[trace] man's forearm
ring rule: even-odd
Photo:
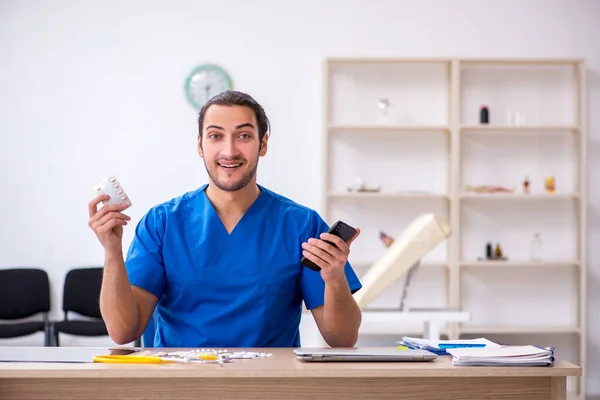
[[[100,297],[100,307],[102,316],[107,326],[109,334],[114,341],[120,344],[128,343],[134,340],[138,337],[139,319],[139,310],[128,279],[122,252],[117,254],[106,254],[102,286]]]
[[[346,277],[340,279],[332,282],[327,282],[325,286],[324,311],[325,332],[323,334],[324,338],[329,345],[333,347],[354,347],[358,338],[358,332],[361,322],[361,312],[352,295]]]

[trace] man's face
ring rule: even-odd
[[[212,182],[219,188],[226,191],[236,191],[242,189],[255,177],[258,164],[259,157],[266,155],[268,135],[265,135],[261,146],[256,118],[253,111],[249,107],[235,106],[213,105],[207,109],[202,129],[202,138],[199,137],[198,146],[198,153],[203,159],[208,174]]]

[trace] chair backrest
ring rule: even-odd
[[[100,292],[102,283],[103,267],[90,267],[88,268],[76,268],[69,271],[65,278],[63,293],[63,310],[65,313],[72,311],[84,316],[95,318],[101,318],[99,303]]]
[[[47,273],[43,270],[36,268],[13,268],[9,269],[0,269],[0,319],[11,320],[29,317],[39,313],[48,313],[50,309],[50,285]]]

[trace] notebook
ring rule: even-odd
[[[304,361],[315,361],[319,362],[326,361],[354,361],[367,362],[422,362],[435,360],[437,355],[426,350],[414,349],[399,350],[395,348],[300,348],[293,351],[297,359]]]
[[[412,349],[422,349],[427,350],[439,355],[448,355],[447,350],[453,348],[471,348],[473,347],[497,348],[502,346],[485,338],[449,340],[436,340],[408,337],[404,336],[401,341],[396,342],[398,343]]]
[[[553,364],[554,360],[554,348],[543,348],[530,345],[524,346],[506,346],[495,348],[461,348],[447,349],[447,352],[453,356],[453,365],[460,366],[549,366]]]

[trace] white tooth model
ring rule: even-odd
[[[408,274],[405,288],[407,288],[410,276],[421,259],[441,242],[450,236],[451,231],[446,221],[433,214],[429,213],[420,216],[413,220],[400,236],[395,239],[382,258],[371,267],[361,279],[363,287],[353,295],[361,310],[404,275]],[[403,298],[407,295],[405,290]]]

